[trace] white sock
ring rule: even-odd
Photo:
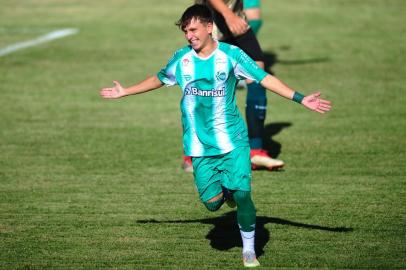
[[[255,252],[255,230],[250,232],[245,232],[240,230],[243,246],[243,253],[247,251],[251,251]]]

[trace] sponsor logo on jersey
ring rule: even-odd
[[[185,95],[192,95],[206,97],[224,97],[225,95],[225,89],[224,87],[220,89],[202,90],[195,87],[190,87],[192,88],[186,88],[185,91]]]
[[[190,62],[191,61],[187,58],[184,58],[182,61],[182,65],[185,66],[187,66]]]

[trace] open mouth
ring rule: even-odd
[[[195,46],[198,45],[198,40],[190,40],[189,42],[191,46]]]

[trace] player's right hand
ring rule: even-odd
[[[248,25],[246,21],[242,18],[234,14],[231,15],[231,16],[224,18],[226,19],[226,23],[228,27],[234,36],[238,36],[243,34],[249,30]]]
[[[114,87],[112,87],[102,88],[100,92],[101,97],[105,98],[106,99],[112,99],[119,98],[125,96],[125,92],[124,89],[118,81],[113,81],[114,85]]]

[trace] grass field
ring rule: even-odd
[[[63,28],[78,28],[79,34],[15,52],[0,58],[0,195],[0,269],[242,269],[240,237],[235,224],[235,212],[224,206],[218,213],[210,213],[200,204],[191,175],[181,171],[181,132],[179,107],[180,91],[174,87],[113,102],[101,100],[97,91],[115,79],[126,85],[134,83],[159,70],[175,50],[186,43],[174,24],[183,10],[192,1],[124,0],[106,1],[28,0],[20,1],[2,0],[0,14],[0,48]],[[293,87],[305,93],[319,89],[335,105],[330,115],[320,116],[275,95],[268,95],[269,103],[266,144],[270,152],[288,164],[281,172],[253,172],[253,194],[257,209],[257,251],[263,269],[293,268],[336,269],[350,268],[383,269],[406,268],[406,94],[406,47],[405,0],[263,0],[264,23],[259,39],[275,74]],[[245,91],[238,91],[239,106],[244,107]]]

